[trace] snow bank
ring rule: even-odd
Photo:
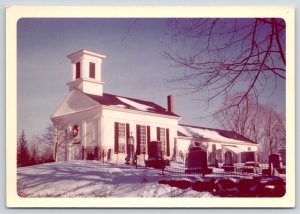
[[[183,190],[165,185],[159,184],[158,181],[164,179],[173,179],[172,174],[166,172],[165,175],[160,175],[162,171],[143,167],[137,168],[126,165],[117,165],[109,163],[102,163],[98,161],[70,161],[66,162],[51,163],[19,168],[17,170],[17,186],[18,194],[23,197],[213,197],[209,192],[198,192],[191,189]]]

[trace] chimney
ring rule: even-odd
[[[173,96],[172,95],[168,95],[167,99],[168,105],[168,112],[172,112],[173,114],[173,109],[174,111],[173,106]]]

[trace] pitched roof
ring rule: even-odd
[[[126,97],[103,93],[103,96],[94,95],[85,93],[84,94],[96,101],[102,105],[115,107],[125,109],[135,110],[139,111],[152,113],[164,115],[179,117],[177,114],[168,111],[164,108],[152,102]]]
[[[178,136],[190,137],[197,138],[202,138],[225,142],[236,143],[243,141],[244,142],[250,143],[257,144],[257,143],[233,131],[231,131],[216,129],[203,127],[180,124],[179,123],[178,130]]]

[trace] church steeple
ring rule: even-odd
[[[72,81],[67,83],[69,86],[70,91],[75,88],[85,93],[97,95],[102,96],[103,94],[103,86],[104,82],[102,82],[101,77],[101,67],[102,61],[106,56],[91,52],[83,49],[83,50],[78,51],[67,56],[71,60],[72,66]]]

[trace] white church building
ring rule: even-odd
[[[258,144],[234,132],[179,124],[181,117],[173,112],[173,103],[172,96],[168,96],[167,102],[168,106],[165,108],[153,102],[104,93],[104,83],[101,78],[102,71],[101,65],[106,56],[85,50],[81,50],[66,56],[71,60],[72,70],[71,68],[72,80],[66,84],[69,86],[69,93],[51,116],[51,120],[58,125],[58,132],[65,133],[61,144],[58,145],[56,161],[60,161],[82,159],[94,159],[124,163],[127,152],[127,145],[133,141],[137,155],[140,160],[147,158],[149,141],[161,141],[163,153],[166,159],[170,159],[180,153],[186,153],[191,144],[199,143],[207,149],[208,153],[215,152],[219,154],[217,156],[221,162],[224,157],[225,152],[231,152],[237,155],[244,151],[258,151]]]

